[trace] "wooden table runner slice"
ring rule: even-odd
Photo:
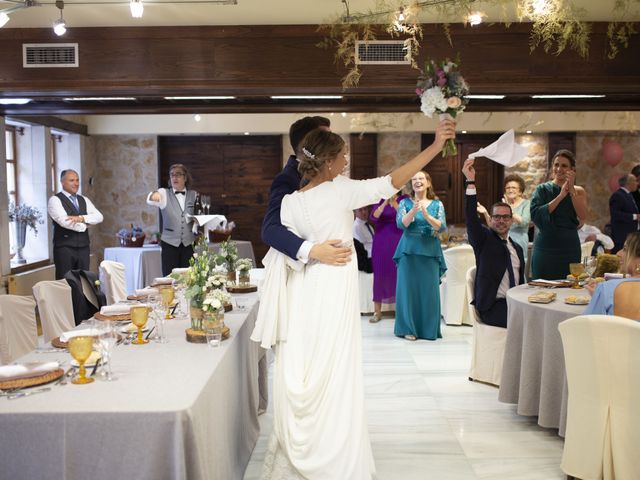
[[[10,380],[0,381],[0,389],[6,390],[11,389],[23,388],[45,384],[58,379],[64,374],[64,370],[61,367],[50,372],[47,372],[41,375],[27,378],[23,378]]]

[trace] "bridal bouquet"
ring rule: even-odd
[[[436,112],[440,114],[441,119],[448,118],[455,119],[465,108],[468,101],[465,97],[469,92],[469,87],[458,70],[458,65],[448,59],[438,64],[432,60],[425,62],[425,68],[417,83],[416,93],[421,99],[421,112],[430,117]],[[457,155],[457,149],[453,138],[446,141],[442,152],[443,156]]]

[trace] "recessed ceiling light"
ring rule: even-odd
[[[531,134],[532,132],[532,130],[527,130],[526,132],[527,134]]]
[[[250,132],[244,132],[245,137],[246,136],[250,135]]]
[[[483,22],[483,18],[485,15],[481,12],[478,11],[470,13],[467,17],[467,22],[472,26],[476,26],[482,23]]]
[[[462,134],[466,134],[468,132],[466,130],[462,130],[461,132]]]
[[[163,98],[166,100],[225,100],[236,99],[236,96],[168,96]]]
[[[137,99],[134,97],[67,97],[62,99],[65,101],[134,101]]]
[[[21,105],[26,104],[32,101],[32,99],[26,98],[3,98],[1,99],[0,100],[0,104],[5,105]]]
[[[200,114],[196,114],[194,115],[194,119],[196,122],[200,122],[201,120],[201,116]]]
[[[594,95],[592,94],[551,94],[547,95],[546,93],[542,95],[531,95],[531,98],[540,99],[570,99],[593,98],[603,98],[607,95],[601,94]]]
[[[346,117],[347,115],[347,113],[346,112],[342,112],[341,115],[342,117]]]
[[[315,99],[320,100],[337,99],[341,99],[344,97],[340,95],[283,95],[279,96],[271,96],[270,99],[281,100],[285,100],[290,99],[288,100],[301,99]]]
[[[475,95],[466,95],[465,98],[470,99],[504,99],[506,95],[492,94],[488,94],[484,95],[482,94],[479,94]]]

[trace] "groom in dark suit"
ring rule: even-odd
[[[294,154],[290,156],[284,168],[275,178],[271,186],[268,209],[263,220],[262,229],[262,239],[265,243],[292,258],[307,263],[311,258],[325,264],[343,265],[349,262],[351,254],[351,248],[337,247],[341,240],[328,240],[319,244],[314,244],[295,235],[282,225],[280,216],[281,204],[283,197],[296,191],[300,188],[301,176],[298,170],[298,164],[299,148],[305,136],[310,132],[318,128],[330,130],[330,120],[320,116],[302,118],[291,125],[289,133],[290,141]]]
[[[619,189],[611,195],[609,202],[611,221],[612,238],[614,242],[613,254],[623,248],[624,243],[628,234],[637,231],[640,219],[637,206],[632,195],[638,188],[638,184],[636,178],[632,173],[619,178]]]
[[[513,221],[511,206],[500,201],[492,206],[488,228],[481,224],[477,214],[477,199],[475,185],[474,159],[466,159],[462,171],[466,178],[465,213],[468,239],[473,249],[476,261],[476,272],[474,290],[474,298],[471,303],[475,305],[483,322],[489,325],[506,328],[507,324],[507,313],[506,294],[508,289],[516,285],[524,283],[524,275],[525,263],[522,248],[508,236]]]

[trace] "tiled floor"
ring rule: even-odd
[[[443,339],[436,342],[423,341],[411,342],[393,337],[393,319],[385,319],[377,324],[368,324],[368,317],[363,317],[365,398],[369,428],[379,480],[416,480],[420,479],[447,480],[553,480],[566,478],[559,469],[563,443],[555,430],[543,429],[536,424],[536,419],[516,415],[514,406],[497,402],[497,388],[468,381],[467,374],[470,362],[472,329],[468,327],[443,327]],[[258,480],[267,440],[272,430],[272,414],[270,409],[261,418],[261,433],[243,480]]]

